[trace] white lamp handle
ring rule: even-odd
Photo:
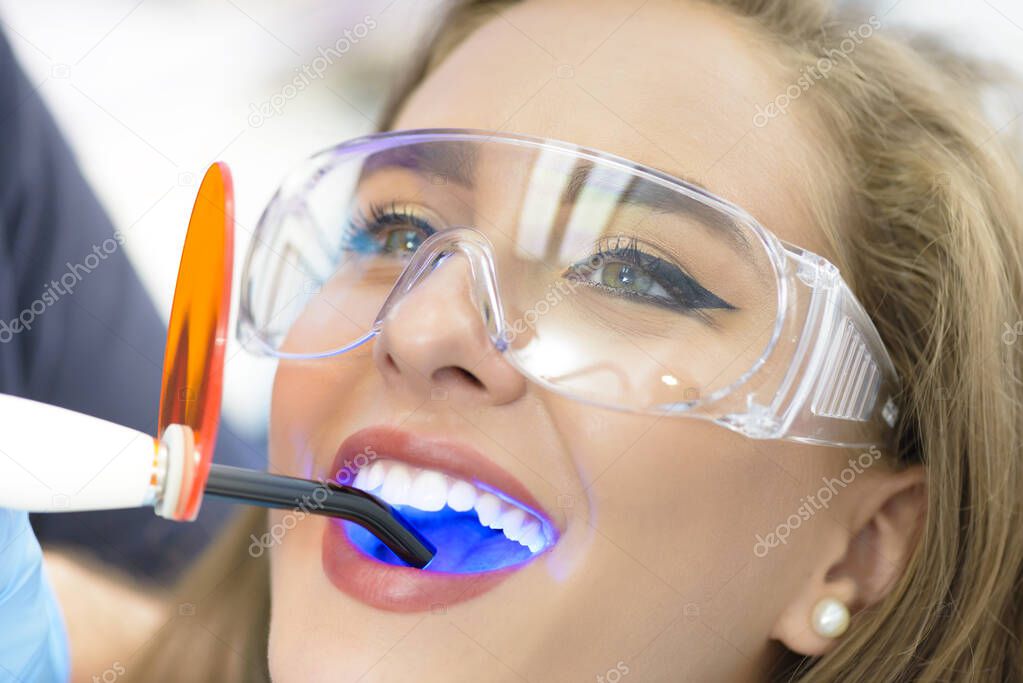
[[[40,512],[74,511],[138,507],[153,504],[162,488],[166,464],[166,450],[152,436],[103,420],[54,406],[0,393],[0,507]]]

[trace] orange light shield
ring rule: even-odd
[[[158,434],[162,436],[168,425],[178,424],[190,427],[194,433],[195,447],[185,464],[180,499],[172,517],[180,521],[191,521],[197,516],[213,455],[219,421],[232,282],[234,225],[233,187],[230,172],[225,163],[217,162],[208,169],[200,186],[190,219],[179,268],[170,318],[163,368],[163,380],[159,412]]]

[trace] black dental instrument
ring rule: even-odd
[[[320,482],[215,464],[211,464],[204,495],[265,507],[283,509],[296,508],[308,513],[345,519],[363,526],[377,537],[403,561],[416,568],[423,568],[433,559],[436,548],[426,539],[393,508],[386,503],[358,489],[328,481]]]

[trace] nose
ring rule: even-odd
[[[373,350],[373,357],[379,371],[391,387],[424,398],[443,398],[469,405],[502,405],[514,401],[525,393],[526,381],[495,347],[488,333],[481,313],[471,297],[471,271],[465,255],[452,254],[391,307],[383,320]]]

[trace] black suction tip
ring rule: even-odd
[[[425,568],[435,555],[436,548],[423,536],[398,512],[386,503],[363,491],[331,482],[324,483],[241,468],[214,464],[211,468],[204,495],[271,508],[291,508],[301,506],[307,512],[345,519],[360,525],[373,534],[408,565],[418,568]],[[325,486],[329,492],[319,503]],[[317,501],[316,505],[310,505],[309,500]]]

